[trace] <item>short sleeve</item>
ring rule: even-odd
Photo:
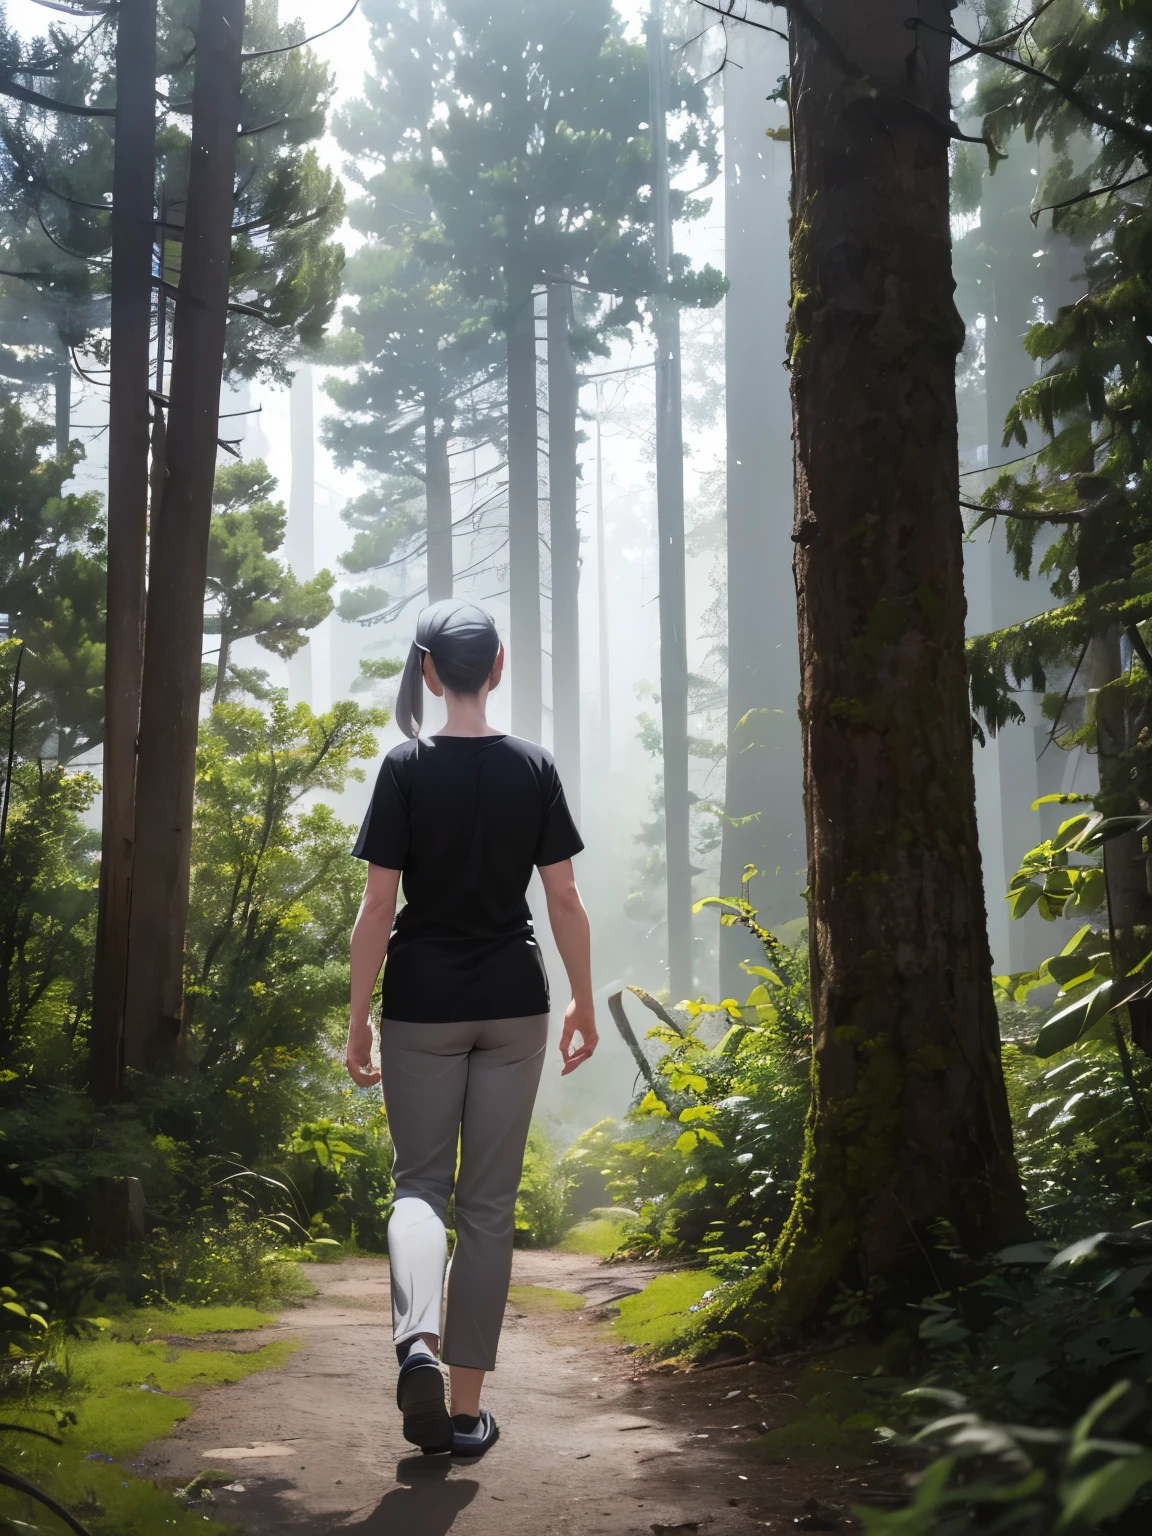
[[[545,765],[543,814],[540,833],[533,860],[535,866],[546,866],[567,860],[582,851],[584,845],[569,810],[559,776],[554,764],[549,760]]]
[[[410,825],[408,799],[402,779],[402,767],[388,756],[382,763],[369,807],[353,852],[354,856],[384,868],[403,870],[409,849]]]

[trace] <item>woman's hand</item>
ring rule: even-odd
[[[598,1043],[598,1034],[595,1023],[594,1007],[591,1001],[579,1002],[573,998],[566,1009],[560,1044],[560,1050],[565,1063],[561,1075],[567,1075],[592,1057]],[[581,1039],[581,1045],[578,1049],[574,1047],[574,1037],[577,1033]]]
[[[347,1069],[354,1082],[359,1086],[368,1087],[381,1082],[381,1071],[371,1068],[372,1033],[370,1024],[366,1021],[361,1023],[351,1020],[349,1026],[346,1053],[346,1063]]]

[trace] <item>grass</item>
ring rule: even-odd
[[[109,1336],[116,1340],[139,1343],[149,1338],[197,1338],[207,1333],[220,1333],[252,1331],[270,1326],[277,1320],[274,1314],[248,1306],[196,1306],[176,1305],[169,1307],[134,1308],[124,1314],[113,1317]]]
[[[543,1314],[582,1309],[585,1305],[585,1298],[581,1295],[553,1287],[534,1285],[512,1285],[509,1289],[509,1301],[519,1310],[527,1314]]]
[[[597,1218],[580,1222],[569,1231],[557,1246],[563,1252],[605,1258],[610,1257],[619,1247],[625,1234],[625,1224],[618,1219],[606,1218]]]
[[[609,1326],[612,1337],[646,1353],[667,1355],[686,1344],[695,1328],[695,1317],[688,1309],[699,1304],[705,1292],[715,1284],[715,1277],[707,1270],[685,1270],[656,1276],[639,1294],[622,1298],[617,1304],[619,1315]]]
[[[58,1434],[61,1446],[14,1431],[0,1432],[0,1463],[42,1487],[75,1514],[95,1536],[223,1536],[226,1529],[170,1493],[135,1475],[130,1462],[149,1442],[167,1435],[190,1412],[195,1394],[285,1363],[295,1346],[290,1341],[276,1340],[251,1353],[179,1348],[147,1336],[160,1325],[167,1333],[178,1318],[182,1335],[201,1323],[200,1332],[245,1328],[253,1309],[237,1307],[147,1309],[117,1319],[105,1336],[69,1345],[64,1370],[49,1372],[43,1385],[28,1395],[11,1396],[0,1407],[0,1415],[9,1423]],[[5,1510],[36,1529],[47,1516],[21,1495],[4,1494]],[[255,1314],[261,1326],[273,1320],[266,1314]],[[10,1528],[0,1515],[0,1528]]]

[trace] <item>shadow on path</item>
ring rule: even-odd
[[[472,1479],[448,1478],[451,1465],[447,1458],[406,1457],[397,1462],[396,1486],[388,1491],[373,1510],[365,1518],[340,1525],[339,1530],[359,1533],[363,1536],[448,1536],[459,1515],[475,1498],[480,1485]]]

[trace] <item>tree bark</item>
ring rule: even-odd
[[[143,656],[149,481],[149,385],[155,197],[156,0],[120,0],[116,48],[117,105],[113,176],[107,558],[107,600],[101,861],[89,1082],[95,1099],[106,1103],[120,1095],[134,841],[136,761]],[[64,373],[63,395],[70,398],[70,366]]]
[[[789,295],[788,219],[791,176],[790,145],[766,138],[766,130],[782,121],[782,108],[765,101],[764,82],[787,72],[786,44],[767,34],[735,26],[723,77],[725,182],[725,338],[727,470],[727,751],[720,893],[737,897],[747,865],[760,872],[750,894],[768,926],[800,916],[805,857],[800,731],[797,716],[799,673],[791,565],[792,457],[789,376],[784,364]],[[721,996],[745,997],[753,984],[739,963],[752,956],[747,929],[734,925],[719,930]]]
[[[669,987],[674,1002],[691,995],[694,989],[688,740],[688,689],[680,327],[679,307],[663,293],[653,298],[655,352],[657,519],[660,633],[660,687],[667,898],[667,944]],[[663,36],[660,0],[653,0],[648,30],[653,159],[655,259],[661,283],[668,282],[672,252],[666,125],[668,106],[669,65]]]
[[[72,367],[70,357],[66,356],[56,368],[54,379],[54,405],[55,449],[57,457],[62,457],[69,451],[71,432],[71,395]]]
[[[542,719],[542,662],[540,596],[538,458],[536,375],[535,308],[530,284],[513,290],[508,345],[508,493],[509,515],[510,660],[512,677],[512,731],[518,737],[540,742]]]
[[[424,443],[425,451],[426,523],[427,555],[427,593],[429,602],[450,598],[453,592],[452,498],[448,431],[437,429],[436,400],[430,395],[426,395],[424,404],[425,426]]]
[[[792,358],[796,465],[795,560],[800,636],[814,1046],[813,1102],[797,1199],[778,1252],[782,1316],[800,1318],[822,1311],[843,1279],[860,1286],[878,1277],[916,1295],[939,1284],[941,1223],[970,1254],[985,1254],[1027,1228],[1000,1061],[978,850],[964,640],[962,525],[958,505],[954,365],[964,334],[952,297],[948,181],[948,40],[925,28],[909,31],[905,0],[811,0],[793,17],[791,82],[795,144]],[[923,0],[919,15],[937,28],[949,26],[949,0]]]
[[[181,270],[173,327],[173,355],[163,497],[152,535],[137,788],[136,861],[133,883],[125,1041],[125,1064],[145,1070],[173,1063],[178,1051],[183,1003],[183,950],[187,913],[206,576],[229,284],[232,210],[241,97],[241,50],[245,0],[201,0],[193,93],[191,160]]]
[[[554,753],[569,803],[579,817],[581,756],[581,710],[579,592],[580,543],[577,516],[578,507],[577,422],[579,383],[570,341],[573,318],[572,291],[569,284],[550,283],[547,298],[549,500],[552,563],[552,672]]]
[[[286,560],[298,581],[308,581],[315,575],[315,453],[312,367],[305,362],[294,376],[290,392],[290,430],[291,476],[285,544]],[[288,661],[289,698],[292,703],[313,704],[313,654],[309,640]]]

